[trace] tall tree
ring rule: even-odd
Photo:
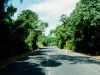
[[[11,0],[0,0],[0,22],[4,17],[5,13],[5,9],[8,8],[8,2]],[[23,0],[20,0],[21,4]]]
[[[1,22],[0,20],[0,41],[1,39],[0,44],[0,56],[5,56],[14,54],[14,52],[12,48],[12,35],[13,31],[12,26],[13,26],[13,22],[11,18],[14,14],[16,12],[17,8],[16,8],[11,5],[7,8],[7,12],[6,10],[5,15],[3,19],[2,20]]]
[[[75,47],[75,51],[79,51],[81,52],[88,53],[96,55],[96,54],[100,54],[100,41],[99,43],[100,37],[99,39],[100,35],[100,26],[99,28],[100,24],[100,0],[91,0],[87,1],[85,0],[81,0],[77,3],[76,7],[70,15],[70,16],[66,18],[66,16],[64,15],[61,16],[61,20],[63,23],[65,27],[64,27],[66,31],[66,33],[65,31],[67,37],[66,44],[67,46],[71,46],[71,45]],[[60,42],[59,44],[63,43],[62,42],[61,39],[62,41],[59,29],[62,28],[61,27],[57,30],[56,31],[57,35],[59,35],[57,38],[59,38]],[[58,34],[57,32],[58,31],[59,31]]]

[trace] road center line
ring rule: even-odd
[[[97,71],[84,64],[81,64],[93,71],[100,75],[100,72]]]
[[[46,73],[46,75],[50,75],[50,66],[49,68],[50,64],[49,52],[47,52],[47,60],[46,58],[47,62]]]

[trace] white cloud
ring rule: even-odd
[[[15,14],[14,12],[14,17],[17,17],[18,13],[17,11]]]
[[[28,9],[30,9],[38,13],[41,20],[49,22],[49,26],[50,25],[48,29],[49,31],[52,27],[56,28],[53,26],[55,26],[59,23],[60,17],[62,14],[65,14],[69,16],[73,9],[75,9],[76,3],[80,0],[37,0],[40,2],[38,4],[34,4],[28,7]]]
[[[29,8],[30,9],[37,12],[46,12],[44,13],[50,15],[54,16],[58,16],[59,14],[66,13],[70,13],[71,11],[68,10],[73,10],[75,8],[75,4],[80,0],[73,0],[75,1],[71,0],[63,0],[65,1],[59,0],[43,0],[45,1],[38,4],[31,5]],[[68,14],[68,15],[69,15],[70,14]]]
[[[15,15],[11,18],[16,19],[19,13],[17,12],[13,14]]]
[[[48,26],[50,27],[45,30],[45,35],[48,35],[50,30],[57,28],[53,25],[50,25],[52,26]]]

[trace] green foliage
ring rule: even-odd
[[[65,47],[63,48],[67,49],[66,48],[70,50],[74,50],[74,39],[70,39],[72,40],[68,40],[66,43]]]
[[[56,38],[51,36],[48,36],[47,38],[48,44],[48,46],[57,46]]]
[[[62,25],[56,27],[54,34],[56,35],[54,35],[56,38],[56,40],[58,47],[63,48],[74,49],[76,51],[92,54],[96,55],[96,54],[100,55],[100,40],[99,42],[100,38],[99,39],[100,35],[100,0],[81,0],[77,3],[76,7],[70,15],[69,17],[63,14],[62,16],[61,14],[61,19],[59,20],[63,22]]]
[[[37,48],[38,46],[37,47],[38,38],[41,34],[42,36],[42,32],[44,31],[44,29],[48,27],[48,23],[46,22],[40,22],[38,18],[38,15],[34,12],[30,10],[24,10],[21,12],[16,20],[12,20],[12,17],[17,10],[18,9],[12,6],[13,5],[7,6],[7,4],[9,0],[2,0],[0,4],[1,4],[2,7],[0,7],[1,8],[0,15],[2,14],[4,16],[1,16],[0,23],[0,59],[3,59],[5,57],[11,56],[24,53],[24,52],[32,50]],[[5,9],[6,6],[6,11]]]
[[[69,30],[71,27],[71,30],[73,34],[71,39],[75,38],[74,39],[75,51],[78,51],[86,53],[95,54],[96,54],[96,52],[100,53],[99,47],[100,49],[100,43],[98,42],[100,34],[99,31],[100,33],[99,29],[100,30],[99,28],[100,22],[99,23],[100,19],[99,16],[97,19],[97,15],[98,16],[100,15],[99,11],[100,12],[100,10],[99,10],[100,8],[98,8],[100,6],[98,2],[100,2],[99,0],[89,0],[91,1],[80,0],[80,2],[78,2],[76,7],[71,14],[69,18],[69,20],[66,24]]]
[[[8,7],[8,2],[12,0],[0,0],[0,23],[3,18],[4,18],[5,14],[6,11],[9,6]],[[23,1],[24,0],[20,0],[21,4]],[[12,9],[12,11],[13,11],[13,10]]]
[[[99,11],[100,12],[100,10],[99,10],[100,8],[98,8],[100,6],[99,3],[100,1],[98,0],[86,1],[82,0],[77,4],[76,11],[74,12],[78,12],[77,14],[80,18],[80,22],[77,24],[75,33],[75,43],[76,49],[74,50],[79,51],[92,54],[96,54],[96,52],[100,53],[99,47],[100,49],[100,43],[98,41],[100,36],[99,29],[100,31],[99,27],[100,23],[99,24],[100,18],[98,17],[97,19],[97,15],[98,16],[100,15]]]
[[[45,35],[41,35],[39,36],[38,37],[38,44],[41,46],[47,46],[47,37]]]
[[[37,36],[35,31],[33,30],[35,29],[34,26],[35,26],[38,19],[38,15],[34,12],[30,10],[23,10],[22,12],[18,17],[15,22],[14,27],[15,28],[14,31],[14,35],[16,35],[20,38],[19,39],[23,40],[23,44],[24,43],[28,46],[31,51],[32,49],[33,42],[32,42],[34,38],[35,40],[35,36]],[[19,38],[15,39],[18,40],[18,39]],[[36,42],[35,43],[36,45]]]
[[[56,43],[59,48],[64,48],[64,46],[66,43],[67,36],[66,35],[66,30],[64,26],[65,25],[60,25],[58,26],[57,26],[55,31],[54,32],[53,30],[56,41]]]
[[[43,44],[41,42],[37,42],[38,47],[41,48],[43,47]]]
[[[0,41],[0,58],[2,56],[4,57],[8,55],[11,55],[14,54],[14,51],[12,47],[13,44],[12,44],[13,39],[12,39],[13,38],[13,35],[12,34],[13,34],[13,29],[12,30],[13,22],[11,18],[14,15],[12,13],[16,12],[17,9],[14,7],[12,5],[8,7],[6,12],[3,11],[2,13],[4,13],[2,14],[3,16],[2,20],[0,20],[0,39],[1,41]],[[11,11],[12,10],[12,11]],[[4,15],[3,15],[4,14]]]
[[[38,27],[42,30],[43,30],[48,27],[48,23],[46,22],[40,22],[40,27]]]

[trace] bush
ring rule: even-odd
[[[74,50],[74,40],[72,38],[70,41],[69,39],[66,43],[65,47],[63,48],[66,48],[70,50]]]

